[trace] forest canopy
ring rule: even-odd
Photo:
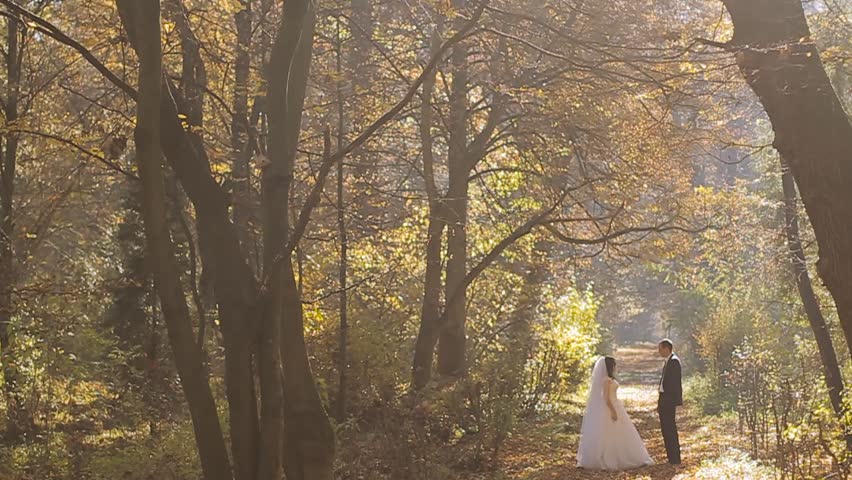
[[[852,399],[845,386],[852,375],[852,245],[851,2],[847,0],[334,0],[0,0],[0,227],[0,477],[7,479],[185,479],[230,480],[635,478],[582,476],[574,461],[589,374],[599,354],[620,357],[626,402],[656,456],[660,434],[647,421],[658,395],[656,342],[670,336],[684,364],[685,466],[650,466],[642,478],[742,478],[731,472],[748,471],[753,478],[848,478],[852,456]]]

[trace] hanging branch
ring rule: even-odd
[[[137,91],[107,68],[101,61],[97,59],[91,51],[75,40],[65,34],[57,27],[48,21],[24,8],[17,5],[13,0],[0,0],[0,3],[6,7],[13,13],[20,17],[23,22],[28,26],[36,29],[61,43],[74,49],[95,68],[102,74],[112,83],[123,91],[135,101],[139,98]]]
[[[17,127],[15,127],[8,130],[9,132],[35,136],[40,137],[66,145],[75,149],[81,153],[97,161],[102,164],[110,170],[117,172],[134,181],[138,181],[139,177],[132,172],[125,169],[119,164],[96,152],[88,149],[70,139],[57,135],[45,132]]]

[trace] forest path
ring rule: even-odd
[[[690,406],[689,398],[685,399],[686,406],[678,410],[678,423],[683,461],[680,467],[671,466],[667,462],[656,410],[657,387],[663,362],[658,355],[654,344],[637,344],[619,348],[615,356],[618,362],[619,394],[656,464],[634,470],[619,472],[587,471],[576,467],[576,455],[581,418],[578,414],[557,417],[544,424],[533,425],[513,437],[508,443],[501,457],[503,471],[509,479],[524,480],[559,480],[582,479],[607,480],[643,479],[666,480],[685,480],[695,478],[718,478],[714,476],[707,477],[706,464],[702,473],[702,460],[711,460],[720,456],[729,448],[740,444],[733,421],[702,417],[696,406]]]

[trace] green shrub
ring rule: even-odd
[[[166,480],[201,479],[201,474],[191,422],[187,421],[173,425],[172,430],[164,431],[160,437],[125,440],[100,448],[93,452],[85,467],[86,478],[92,480],[111,480],[115,479],[130,480]]]
[[[691,404],[698,406],[704,415],[716,415],[725,412],[729,412],[734,409],[736,400],[736,394],[728,387],[722,384],[722,380],[710,375],[696,374],[686,379],[685,384],[685,396]]]
[[[599,346],[601,339],[600,327],[597,318],[599,303],[591,291],[572,290],[542,308],[541,321],[536,323],[535,332],[536,346],[524,369],[524,409],[526,413],[560,404],[576,391],[585,375],[586,367]]]

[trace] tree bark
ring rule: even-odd
[[[257,328],[257,282],[241,252],[235,226],[229,217],[227,196],[214,179],[203,143],[197,133],[186,131],[179,116],[178,95],[164,76],[160,104],[160,143],[162,151],[194,206],[198,223],[200,250],[205,271],[212,272],[215,295],[224,338],[225,353],[225,379],[229,410],[230,436],[237,480],[254,480],[257,463],[259,430],[252,358]],[[134,1],[118,0],[119,13],[131,44],[138,52],[139,40],[135,20]]]
[[[284,261],[284,270],[285,278],[283,298],[284,303],[282,331],[282,348],[284,364],[285,408],[285,445],[284,454],[286,478],[290,480],[332,480],[335,449],[335,434],[317,389],[311,369],[304,337],[304,325],[301,298],[299,294],[292,264],[288,256]]]
[[[230,366],[226,375],[231,408],[232,450],[234,457],[235,476],[237,480],[254,480],[259,472],[262,479],[277,469],[275,455],[257,453],[264,436],[267,442],[276,443],[276,434],[267,427],[264,433],[258,422],[257,401],[254,380],[253,358],[256,353],[275,363],[278,354],[269,348],[278,342],[261,334],[258,338],[262,343],[256,350],[254,332],[241,333],[230,329],[228,356],[234,356],[225,363]],[[251,231],[252,207],[252,194],[250,160],[254,151],[250,130],[259,111],[254,111],[249,115],[248,99],[251,62],[250,52],[252,37],[252,0],[242,0],[242,7],[234,16],[237,35],[234,81],[233,112],[231,122],[232,172],[233,186],[233,226],[235,238],[229,242],[229,250],[239,249],[247,264],[237,267],[245,271],[246,280],[251,277],[249,265],[254,265],[259,272],[259,260],[254,260],[256,251]],[[261,401],[261,418],[265,407],[267,418],[276,403],[281,401],[277,388],[273,388],[265,402]],[[258,373],[262,379],[274,374],[275,367],[258,357]],[[276,327],[261,319],[262,324],[259,329],[277,336]],[[242,324],[249,322],[254,313],[250,310],[242,313]],[[234,303],[233,309],[247,308],[247,303]],[[264,310],[269,305],[261,305],[261,318],[270,313]],[[216,269],[215,262],[210,261],[210,266]],[[254,110],[260,109],[256,101]]]
[[[337,164],[336,177],[336,195],[337,225],[339,245],[338,272],[339,308],[339,330],[337,360],[338,376],[338,388],[335,406],[336,410],[335,415],[338,422],[343,422],[346,416],[347,406],[348,362],[348,341],[349,331],[347,293],[348,247],[345,202],[344,162],[340,160]],[[338,17],[336,23],[335,42],[336,66],[337,124],[337,151],[341,150],[345,144],[345,139],[348,130],[343,82],[343,44],[341,36],[342,18]],[[328,161],[331,154],[329,133],[326,129],[325,138],[324,161]],[[353,76],[357,73],[354,68],[348,73]],[[353,30],[354,25],[350,25],[350,30]]]
[[[443,213],[443,199],[436,186],[434,172],[435,161],[432,131],[434,122],[433,97],[436,80],[436,72],[431,72],[425,79],[422,87],[420,117],[420,134],[422,153],[424,178],[428,202],[428,215],[427,240],[425,250],[425,272],[419,331],[415,346],[413,365],[413,385],[415,389],[423,388],[431,378],[435,348],[440,330],[438,320],[441,315],[442,257],[442,249],[446,220]],[[432,41],[432,50],[438,48],[439,29],[437,25]]]
[[[188,403],[203,471],[206,479],[231,479],[231,471],[223,435],[219,424],[216,406],[209,386],[202,352],[196,343],[169,232],[165,202],[165,190],[162,173],[159,131],[162,72],[162,54],[160,40],[160,0],[140,0],[127,7],[132,10],[138,37],[138,52],[140,60],[139,87],[140,100],[137,107],[137,123],[135,133],[138,166],[143,187],[143,215],[150,261],[180,380]]]
[[[852,221],[852,188],[852,125],[829,81],[817,49],[811,38],[801,0],[722,0],[731,16],[735,29],[733,37],[725,47],[736,52],[736,60],[746,80],[761,101],[772,124],[775,135],[774,146],[788,163],[814,230],[819,247],[818,272],[834,299],[848,347],[852,347]]]
[[[15,306],[12,294],[15,282],[14,241],[14,190],[17,173],[17,160],[19,137],[16,133],[10,132],[5,134],[5,149],[2,153],[2,166],[0,180],[0,357],[4,378],[4,392],[7,410],[6,415],[6,435],[11,440],[17,440],[28,431],[32,429],[32,416],[29,412],[21,388],[21,374],[16,365],[16,349],[12,323]],[[7,125],[14,125],[19,119],[19,102],[22,60],[22,44],[20,40],[20,21],[10,16],[7,20],[7,43],[6,64],[7,76],[5,114]]]
[[[233,111],[231,126],[231,143],[233,154],[232,176],[233,182],[233,216],[242,248],[246,258],[253,258],[252,238],[250,229],[251,209],[251,186],[250,161],[254,146],[249,141],[249,130],[251,126],[249,119],[248,97],[251,62],[250,50],[252,38],[252,0],[243,0],[243,8],[234,15],[237,33]]]
[[[845,407],[843,401],[845,388],[832,340],[830,331],[823,316],[811,283],[804,249],[800,237],[798,218],[797,193],[793,177],[782,157],[781,161],[785,219],[785,230],[793,271],[796,278],[796,285],[812,330],[814,334],[823,367],[823,374],[832,406],[837,416],[843,421],[845,417]],[[846,438],[847,447],[852,451],[852,435],[847,431]]]
[[[466,336],[465,326],[466,320],[466,286],[462,284],[467,271],[467,237],[468,179],[472,166],[468,155],[468,78],[467,63],[468,47],[464,41],[454,46],[451,59],[452,84],[449,101],[449,131],[448,162],[449,184],[446,196],[446,215],[448,227],[446,279],[447,303],[447,324],[440,330],[438,346],[438,371],[443,375],[457,376],[464,372],[465,366]],[[467,0],[452,0],[453,9],[462,9],[467,5]],[[451,299],[449,292],[455,292]]]
[[[263,171],[263,190],[266,219],[264,237],[266,261],[269,269],[268,292],[269,302],[275,303],[280,314],[277,319],[280,323],[280,351],[283,362],[284,420],[284,470],[288,480],[329,480],[333,479],[334,433],[315,384],[305,343],[302,304],[288,247],[288,209],[302,115],[312,51],[316,12],[312,0],[287,1],[284,7],[284,16],[272,51],[267,73],[270,165]]]

